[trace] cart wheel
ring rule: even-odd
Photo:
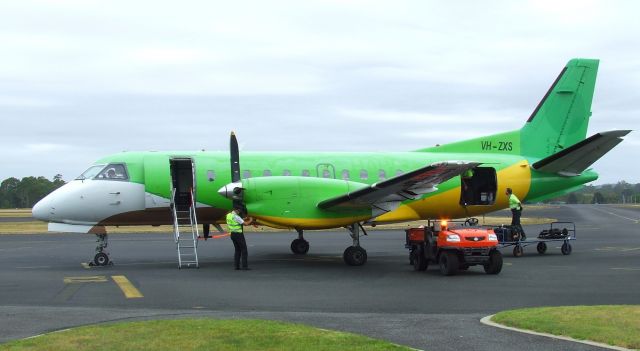
[[[539,254],[544,254],[546,252],[547,248],[547,247],[546,243],[542,242],[541,242],[537,244],[537,250]]]
[[[513,256],[516,257],[521,257],[523,254],[523,247],[520,245],[516,245],[513,250]]]
[[[566,242],[562,245],[561,250],[562,254],[565,255],[570,255],[572,251],[572,246],[567,242]]]
[[[428,267],[428,262],[424,255],[424,253],[422,249],[417,249],[414,251],[413,258],[413,262],[414,270],[417,271],[425,271]]]

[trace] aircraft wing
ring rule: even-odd
[[[371,208],[374,218],[388,212],[395,210],[402,201],[415,199],[424,194],[435,191],[437,185],[463,173],[467,170],[475,167],[481,163],[462,161],[448,161],[431,164],[407,173],[371,185],[340,196],[323,201],[318,204],[319,208],[327,210],[341,210]]]

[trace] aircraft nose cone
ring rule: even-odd
[[[43,221],[49,221],[51,212],[50,203],[48,197],[45,197],[34,205],[32,209],[32,214],[33,218]]]

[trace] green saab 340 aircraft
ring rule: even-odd
[[[509,207],[505,189],[509,186],[520,199],[535,202],[572,192],[599,176],[588,167],[619,143],[629,130],[607,131],[586,138],[599,60],[574,58],[566,65],[521,129],[409,152],[244,152],[239,154],[236,139],[232,132],[230,154],[223,152],[125,152],[102,158],[80,176],[38,202],[33,209],[33,217],[49,222],[50,231],[94,233],[101,239],[94,262],[98,264],[107,264],[105,226],[173,224],[180,266],[197,265],[198,222],[204,225],[205,237],[211,224],[220,230],[226,214],[236,205],[263,226],[297,229],[298,237],[290,244],[294,253],[304,254],[310,246],[303,236],[303,230],[347,227],[354,242],[344,252],[345,261],[352,266],[366,263],[366,252],[359,243],[362,226],[415,220],[463,218],[487,213]]]

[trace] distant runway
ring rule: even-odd
[[[175,251],[171,235],[147,234],[111,235],[109,247],[115,266],[91,269],[86,264],[94,254],[95,240],[91,235],[64,234],[0,236],[0,342],[67,327],[111,320],[192,316],[209,316],[223,318],[260,318],[296,321],[321,327],[355,332],[422,349],[437,350],[512,350],[516,344],[531,350],[593,350],[597,348],[494,329],[478,323],[481,317],[507,309],[549,305],[640,304],[640,208],[576,205],[532,211],[523,215],[555,218],[576,221],[578,239],[570,256],[563,256],[555,242],[543,256],[537,254],[534,246],[526,247],[524,257],[513,258],[510,249],[503,250],[505,265],[501,275],[488,276],[478,266],[453,277],[442,277],[433,266],[426,272],[415,272],[409,264],[402,231],[371,231],[360,242],[368,252],[369,262],[363,267],[347,267],[342,260],[342,252],[351,243],[346,231],[304,233],[311,246],[309,254],[302,257],[291,254],[288,247],[295,233],[247,234],[252,272],[232,270],[232,244],[228,238],[200,242],[201,269],[177,269]],[[535,237],[542,226],[526,227],[529,237]]]

